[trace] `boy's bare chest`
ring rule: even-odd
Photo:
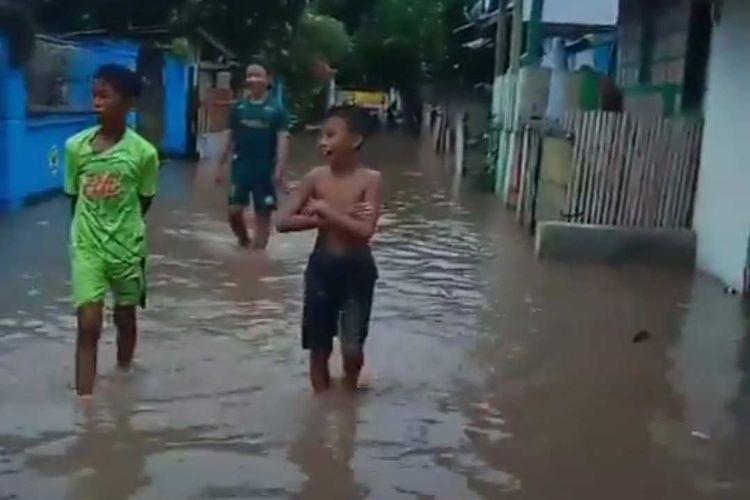
[[[355,204],[364,201],[364,196],[367,182],[362,175],[355,178],[338,179],[331,177],[324,178],[319,180],[315,187],[314,198],[323,199],[332,206],[344,210],[348,210]]]

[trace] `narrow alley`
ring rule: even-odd
[[[408,138],[377,136],[366,148],[366,161],[385,173],[387,206],[374,247],[380,270],[364,378],[368,388],[354,398],[338,390],[317,398],[308,389],[307,360],[299,341],[302,275],[314,234],[275,235],[266,254],[238,250],[224,221],[223,195],[206,168],[170,163],[163,168],[160,193],[150,217],[149,307],[142,315],[137,369],[129,375],[115,371],[113,326],[108,323],[101,348],[100,377],[93,402],[82,406],[71,390],[75,322],[69,299],[67,243],[68,202],[59,196],[1,216],[0,317],[0,499],[186,499],[190,498],[423,499],[513,498],[539,500],[750,499],[750,326],[740,298],[724,294],[719,284],[684,271],[655,268],[619,268],[543,263],[534,259],[533,244],[495,197],[453,185],[441,163]],[[293,158],[297,174],[318,162],[312,140],[295,139]],[[632,343],[640,330],[651,334],[646,342]]]

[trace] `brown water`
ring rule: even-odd
[[[58,198],[0,218],[0,280],[0,499],[186,499],[190,498],[447,499],[495,498],[596,500],[621,499],[748,499],[750,492],[750,329],[739,298],[724,295],[717,284],[679,271],[542,264],[534,260],[531,242],[494,198],[455,186],[442,165],[405,138],[383,137],[370,144],[367,159],[386,174],[387,210],[374,248],[380,271],[365,377],[369,389],[352,398],[337,390],[324,397],[313,397],[308,388],[305,357],[298,340],[302,273],[314,235],[275,236],[266,255],[236,250],[222,217],[222,198],[205,169],[174,165],[164,169],[161,195],[151,217],[150,308],[142,315],[137,371],[128,375],[115,373],[112,327],[108,325],[95,401],[84,406],[71,395],[74,325],[68,302],[66,246],[67,202]],[[309,140],[296,140],[298,171],[316,162]],[[650,341],[633,345],[631,338],[643,328],[654,335]]]

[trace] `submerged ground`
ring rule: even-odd
[[[368,390],[352,398],[339,391],[317,398],[308,391],[305,356],[298,343],[302,274],[313,235],[277,235],[264,255],[237,250],[223,220],[223,196],[205,167],[174,163],[163,168],[161,193],[151,215],[150,307],[142,316],[137,371],[127,375],[115,372],[112,326],[107,327],[95,401],[83,407],[71,394],[74,324],[68,298],[66,242],[68,202],[58,197],[0,217],[0,499],[183,499],[194,498],[427,499],[510,498],[544,500],[675,499],[750,499],[750,328],[740,298],[724,295],[719,284],[683,271],[546,264],[535,261],[530,241],[495,198],[453,184],[441,162],[408,138],[378,137],[367,147],[366,160],[385,173],[388,206],[374,247],[380,271],[365,377]],[[295,171],[300,172],[318,162],[310,139],[295,141]],[[630,341],[640,329],[652,333],[651,341],[635,344]]]

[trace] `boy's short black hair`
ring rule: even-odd
[[[342,119],[346,124],[349,131],[353,133],[361,135],[364,139],[368,135],[369,129],[367,122],[365,113],[363,109],[355,105],[346,104],[344,105],[336,105],[331,107],[326,114],[326,119],[328,119],[336,117]]]
[[[125,99],[132,99],[140,97],[142,89],[142,83],[140,78],[135,72],[124,66],[117,64],[106,64],[99,67],[93,78],[102,80],[108,84]]]

